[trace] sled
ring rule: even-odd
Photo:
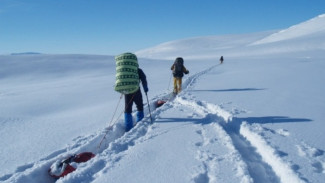
[[[157,100],[156,102],[156,106],[154,107],[159,108],[160,107],[168,101],[162,100]]]
[[[155,108],[158,108],[165,104],[167,102],[172,100],[177,96],[175,95],[178,95],[173,92],[171,92],[171,93],[165,96],[166,97],[162,99],[158,99],[155,103]]]
[[[76,154],[69,157],[61,161],[57,161],[53,164],[52,165],[48,171],[49,175],[54,178],[58,179],[65,176],[70,173],[76,170],[76,168],[69,164],[75,162],[75,163],[79,163],[86,162],[95,156],[96,155],[91,152],[84,152],[82,153]]]

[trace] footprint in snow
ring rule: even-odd
[[[320,162],[314,162],[313,164],[312,162],[312,167],[313,167],[315,172],[318,173],[325,173],[324,169],[324,165],[325,163],[323,162],[324,163]]]
[[[299,155],[304,157],[305,155],[305,157],[314,158],[320,156],[321,156],[325,153],[324,152],[323,150],[312,147],[304,143],[301,145],[297,145]]]
[[[275,131],[277,132],[276,133],[282,136],[285,136],[286,137],[290,135],[289,131],[284,129],[279,129]]]
[[[324,155],[324,151],[323,150],[312,147],[304,143],[300,144],[302,145],[297,145],[298,153],[299,155],[308,159],[309,159],[310,162],[312,162],[311,165],[313,167],[313,171],[317,173],[325,173],[324,166],[325,168],[325,162],[322,160],[319,159]]]

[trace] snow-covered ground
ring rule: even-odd
[[[114,56],[83,55],[53,55],[39,54],[5,55],[0,56],[0,155],[0,182],[56,182],[46,172],[54,162],[75,153],[91,151],[97,156],[86,163],[78,163],[76,171],[56,181],[64,183],[95,182],[109,182],[119,183],[132,182],[211,182],[323,182],[325,178],[325,122],[325,72],[325,14],[310,20],[283,30],[237,35],[213,36],[174,41],[136,52],[139,58],[139,64],[147,76],[149,88],[148,98],[150,103],[153,123],[151,123],[146,97],[144,97],[146,117],[126,134],[123,129],[123,98],[114,90],[115,74]],[[177,56],[182,56],[190,73],[183,78],[183,92],[174,98],[169,95],[172,89],[170,65]],[[170,99],[161,108],[154,108],[153,104],[159,99]],[[220,65],[218,60],[222,54],[226,60]]]

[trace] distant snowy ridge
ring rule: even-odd
[[[325,33],[325,14],[323,14],[304,22],[290,27],[290,28],[282,30],[267,37],[251,44],[251,45],[255,45],[269,43],[297,38],[304,36],[312,35],[316,34],[320,34],[324,35]]]
[[[275,32],[273,31],[268,31],[264,32],[246,34],[234,35],[210,36],[195,37],[191,38],[178,40],[166,42],[153,47],[141,50],[135,52],[139,57],[155,59],[168,59],[166,60],[174,59],[179,56],[186,57],[187,59],[208,58],[212,58],[219,57],[219,55],[233,49],[245,46],[251,43],[259,40]]]
[[[283,53],[294,52],[298,53],[309,50],[318,50],[320,51],[325,50],[325,13],[307,21],[290,27],[290,28],[279,31],[277,30],[239,35],[204,36],[166,42],[153,47],[137,51],[136,53],[139,57],[155,59],[161,59],[172,60],[180,56],[184,57],[186,59],[209,59],[218,60],[222,55],[228,58],[230,57],[255,56],[263,55],[267,54],[272,55],[275,53]],[[280,43],[276,45],[271,43]]]
[[[11,53],[11,55],[31,55],[40,54],[42,53],[34,52],[23,52],[21,53]]]

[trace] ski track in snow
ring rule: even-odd
[[[179,95],[174,98],[167,92],[152,98],[150,103],[153,122],[160,117],[158,116],[166,111],[178,106],[185,107],[193,111],[193,115],[202,117],[203,124],[195,124],[196,132],[200,137],[200,141],[195,143],[197,150],[196,158],[201,164],[192,175],[191,180],[196,183],[203,182],[210,182],[227,181],[221,180],[218,176],[218,172],[222,172],[222,160],[225,159],[233,163],[235,175],[244,183],[255,182],[308,182],[308,178],[303,178],[291,163],[282,158],[277,149],[269,144],[261,132],[269,130],[258,125],[250,124],[234,119],[235,112],[228,112],[218,105],[202,101],[195,100],[191,93],[186,91],[194,87],[198,79],[203,75],[221,65],[215,65],[189,77],[183,83],[183,90]],[[96,153],[96,156],[88,162],[79,164],[77,170],[67,176],[56,181],[57,183],[78,182],[92,182],[103,173],[110,171],[127,153],[131,149],[138,144],[151,139],[160,134],[149,133],[156,129],[150,122],[150,116],[148,115],[130,131],[125,134],[122,125],[122,120],[98,133],[92,135],[76,137],[66,148],[58,150],[52,153],[36,162],[31,163],[18,167],[14,173],[0,177],[0,181],[21,183],[30,182],[56,182],[47,173],[48,168],[56,161],[75,153],[89,151]],[[296,143],[297,151],[301,157],[307,158],[316,173],[324,173],[324,151],[319,149],[314,148],[307,144],[303,143]],[[159,108],[155,109],[153,104],[156,100],[161,98],[172,99]],[[284,137],[291,136],[287,130],[280,129],[272,132],[276,135]],[[217,149],[221,146],[226,147],[224,154],[216,154],[212,149]],[[148,114],[148,107],[145,106],[145,114]],[[98,146],[103,139],[100,149]],[[105,136],[106,133],[110,135]]]

